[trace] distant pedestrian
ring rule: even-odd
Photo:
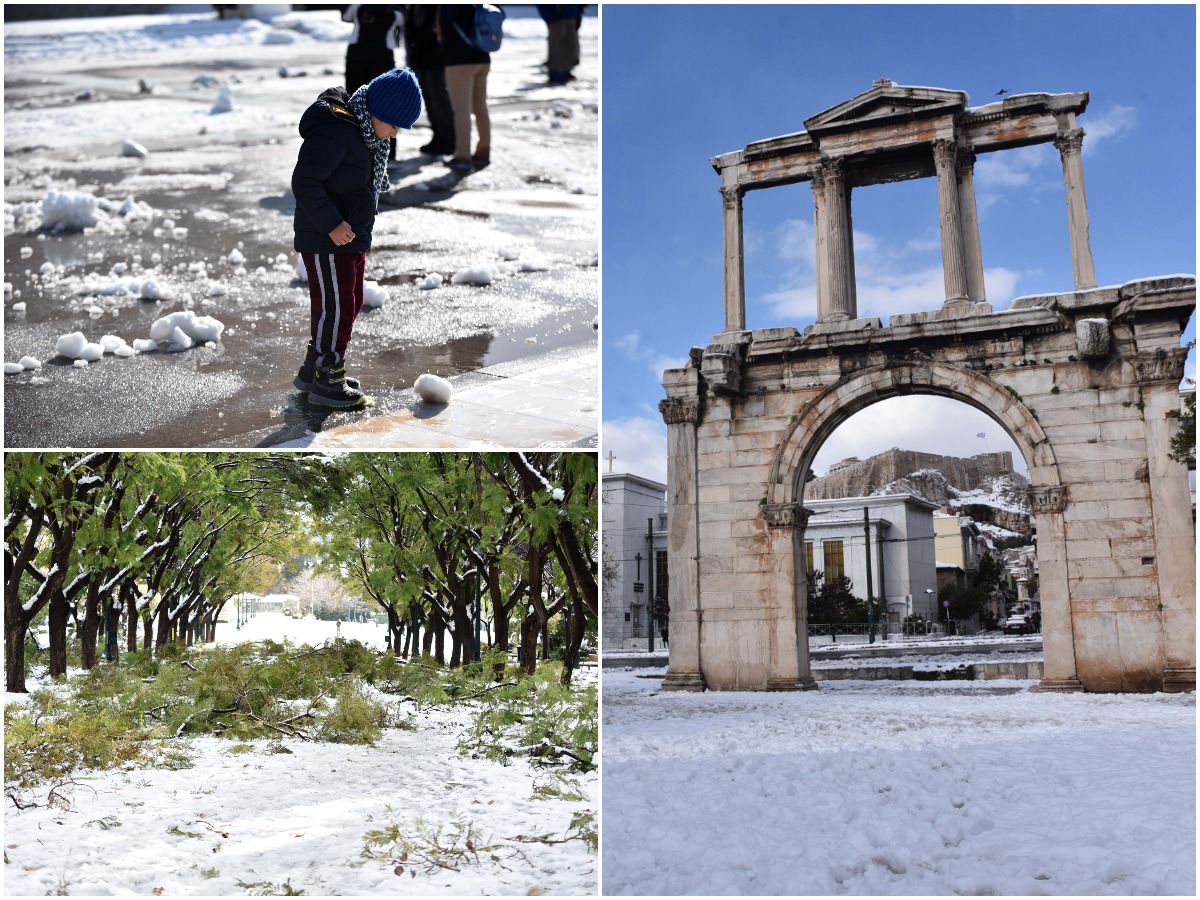
[[[437,34],[438,5],[420,4],[404,5],[406,63],[418,79],[432,133],[432,139],[420,148],[421,153],[435,157],[454,154],[455,150],[455,133],[454,114],[446,84],[445,66],[442,49]]]
[[[303,140],[292,178],[292,190],[296,200],[294,248],[302,255],[310,292],[310,339],[304,361],[292,383],[299,391],[307,393],[310,404],[349,408],[365,405],[366,399],[355,380],[346,378],[346,353],[355,320],[363,306],[366,257],[370,249],[380,193],[388,188],[387,159],[388,140],[401,129],[409,129],[421,113],[421,93],[415,76],[408,69],[392,69],[350,94],[342,87],[329,88],[303,113],[299,128]]]
[[[564,85],[574,79],[572,70],[579,60],[579,29],[584,9],[584,5],[572,5],[556,4],[536,6],[541,17],[546,23],[548,28],[548,73],[550,85]]]
[[[1035,610],[1030,617],[1031,621],[1032,629],[1034,633],[1041,633],[1041,622],[1042,616],[1040,610]]]
[[[487,103],[487,80],[490,69],[490,54],[470,44],[466,38],[474,33],[477,5],[444,5],[439,8],[438,31],[443,53],[446,83],[454,115],[455,141],[454,155],[447,164],[452,170],[465,173],[490,164],[491,142],[490,118]],[[477,131],[475,150],[471,152],[472,117]]]
[[[398,45],[405,21],[401,7],[396,4],[350,4],[342,12],[343,21],[354,23],[354,28],[347,48],[345,82],[347,91],[352,94],[360,87],[378,76],[396,67],[394,52]],[[388,160],[396,160],[396,142],[390,139]]]

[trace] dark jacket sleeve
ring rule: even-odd
[[[336,122],[331,122],[313,130],[301,145],[291,184],[296,201],[316,228],[326,235],[346,219],[346,212],[338,209],[330,197],[324,184],[343,161],[347,148],[339,133],[344,126]]]

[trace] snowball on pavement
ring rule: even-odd
[[[127,344],[123,344],[113,351],[113,355],[119,358],[130,358],[136,354],[135,349]]]
[[[424,278],[419,284],[419,288],[423,290],[429,290],[439,288],[443,282],[443,276],[438,273],[431,273]]]
[[[493,284],[493,272],[491,268],[486,266],[464,268],[455,272],[451,280],[453,284],[470,284],[480,286],[485,286]]]
[[[55,354],[71,359],[78,359],[88,342],[82,332],[73,332],[59,337],[55,346]]]
[[[21,302],[14,303],[11,308],[13,312],[25,312],[27,307],[25,301],[19,301]]]
[[[307,270],[305,266],[302,257],[297,263],[294,269],[295,277],[302,282],[307,284],[308,280]]]
[[[24,372],[25,368],[19,363],[4,362],[4,374],[8,375],[11,374],[19,374]]]
[[[426,372],[418,377],[413,388],[423,401],[428,403],[445,404],[449,403],[452,392],[452,385],[448,380]]]
[[[74,359],[73,366],[77,368],[84,368],[88,367],[89,363],[86,359]]]
[[[19,361],[19,362],[23,369],[32,370],[36,370],[42,368],[42,362],[36,358],[31,356],[23,356]]]
[[[230,265],[237,266],[242,264],[245,260],[245,255],[238,248],[234,248],[227,256],[227,260]]]
[[[146,147],[131,139],[126,139],[123,141],[122,156],[129,157],[145,158],[149,152]]]
[[[369,308],[379,308],[383,306],[388,297],[388,293],[387,289],[381,286],[377,282],[371,281],[366,281],[364,285],[364,305]]]
[[[157,342],[151,339],[135,339],[132,344],[132,348],[136,353],[155,352],[159,350]]]

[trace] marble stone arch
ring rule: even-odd
[[[848,380],[830,386],[808,403],[787,430],[777,450],[770,472],[768,503],[800,503],[802,499],[803,473],[807,472],[820,448],[831,434],[850,417],[877,402],[896,396],[935,395],[961,401],[982,411],[1000,424],[1018,445],[1028,468],[1030,485],[1050,487],[1061,484],[1052,446],[1037,420],[1025,405],[994,381],[978,373],[937,363],[929,365],[919,363],[881,366],[861,371]]]

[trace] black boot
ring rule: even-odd
[[[311,341],[307,344],[305,358],[293,380],[293,385],[299,392],[308,393],[312,388],[315,376],[317,357],[318,355]],[[359,389],[359,381],[353,377],[345,376],[345,384],[349,389]]]
[[[336,363],[324,364],[324,357],[315,363],[315,376],[309,393],[308,400],[310,404],[340,408],[356,408],[366,405],[367,397],[356,387],[350,386],[345,375],[345,360]]]

